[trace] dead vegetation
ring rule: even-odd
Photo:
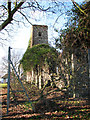
[[[15,119],[15,120],[19,119],[23,120],[24,119],[28,119],[30,120],[35,119],[39,120],[39,119],[43,120],[46,119],[50,120],[55,119],[53,120],[62,119],[60,120],[69,119],[82,119],[89,120],[89,118],[90,108],[89,110],[90,105],[88,103],[87,99],[78,99],[80,98],[75,99],[71,98],[67,98],[67,96],[65,96],[64,92],[59,91],[57,88],[48,87],[43,91],[43,95],[41,95],[41,90],[40,90],[36,87],[33,85],[32,87],[28,86],[26,89],[30,98],[35,109],[33,112],[30,104],[24,93],[21,92],[15,93],[15,96],[12,95],[12,91],[10,94],[11,94],[10,101],[9,113],[7,117],[7,97],[6,92],[7,94],[7,88],[2,89],[2,119]],[[26,84],[25,85],[26,87]]]

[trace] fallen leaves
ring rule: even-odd
[[[33,105],[34,103],[35,108],[35,112],[33,112],[29,103],[30,102],[24,102],[22,95],[21,93],[21,98],[19,93],[19,98],[16,104],[16,102],[11,102],[10,105],[9,112],[9,116],[6,116],[7,108],[6,109],[7,105],[6,104],[7,100],[6,102],[7,97],[6,94],[3,98],[3,102],[2,107],[3,115],[4,115],[3,119],[14,119],[12,118],[19,119],[38,119],[45,120],[43,119],[51,120],[49,119],[53,120],[52,119],[58,120],[58,119],[62,120],[69,119],[88,119],[90,111],[89,106],[90,108],[90,105],[88,105],[86,100],[78,100],[62,99],[60,95],[59,96],[59,92],[52,90],[52,93],[48,94],[48,96],[49,97],[45,96],[41,99],[37,101],[38,97],[36,93],[36,90],[35,92],[36,96],[32,96],[32,100],[34,100]],[[46,96],[47,92],[47,91],[45,91],[44,93]],[[5,91],[4,94],[6,91],[5,89]],[[30,94],[31,96],[31,91]],[[34,89],[35,91],[35,88]]]

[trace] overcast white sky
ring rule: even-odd
[[[18,28],[18,32],[14,34],[12,38],[11,39],[12,42],[10,42],[6,43],[6,46],[2,46],[4,47],[0,46],[0,64],[1,66],[2,57],[6,56],[7,54],[8,56],[8,48],[9,46],[13,48],[13,50],[18,51],[19,50],[20,51],[21,49],[21,54],[24,53],[28,45],[28,42],[30,38],[30,31],[31,25],[27,27],[23,26],[20,28]],[[43,25],[41,24],[49,25],[47,23],[51,21],[48,21],[48,19],[44,17],[44,20],[43,20],[39,22],[34,23],[36,22],[35,21],[32,23],[36,24],[40,24]],[[48,33],[49,31],[49,43],[50,41],[51,36],[52,38],[52,35],[56,36],[56,35],[52,30],[52,33],[50,27]],[[65,22],[63,17],[61,17],[60,26],[61,28],[64,22]],[[85,1],[83,0],[74,0],[78,3],[79,2]],[[38,13],[34,16],[36,17],[41,14],[39,13]],[[63,1],[71,1],[69,0],[60,0]]]

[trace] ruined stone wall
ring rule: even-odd
[[[33,69],[31,70],[33,71],[28,71],[27,74],[27,82],[28,82],[35,85],[40,89],[43,87],[46,82],[47,81],[51,79],[50,75],[49,74],[49,70],[47,64],[46,64],[41,68],[38,66],[37,70]]]

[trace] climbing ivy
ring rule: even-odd
[[[41,68],[45,63],[47,63],[49,67],[49,71],[51,72],[55,72],[56,64],[57,66],[57,61],[59,53],[57,52],[55,48],[48,46],[50,45],[44,44],[37,44],[39,45],[34,45],[32,48],[28,47],[21,61],[22,66],[23,64],[23,69],[26,71],[30,71],[31,69],[36,67],[38,64]]]

